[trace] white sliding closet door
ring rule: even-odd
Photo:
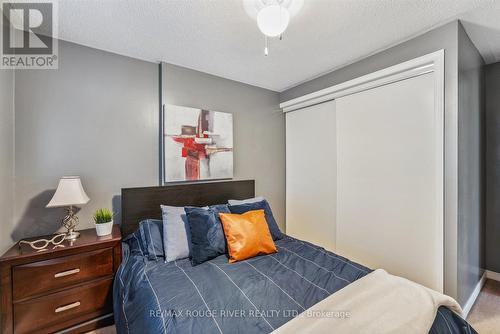
[[[336,179],[335,108],[335,102],[333,101],[286,113],[286,232],[290,235],[311,242],[334,251],[335,241],[335,197]]]
[[[435,77],[429,73],[336,99],[337,147],[337,196],[336,249],[339,254],[373,268],[383,268],[394,274],[408,278],[438,291],[443,291],[443,171],[442,154],[443,140],[442,117],[435,110]],[[328,201],[320,201],[322,205],[329,206]]]

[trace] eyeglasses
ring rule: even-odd
[[[66,247],[63,245],[61,245],[65,239],[66,234],[58,234],[53,237],[53,238],[49,240],[45,239],[41,239],[33,241],[29,241],[23,240],[19,241],[19,247],[23,244],[28,244],[34,249],[38,251],[45,251],[47,247],[50,244],[54,245],[53,249],[61,247]]]

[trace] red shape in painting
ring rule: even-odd
[[[210,159],[210,155],[219,152],[232,151],[232,148],[221,148],[213,145],[213,139],[211,136],[213,125],[212,126],[213,121],[210,117],[210,111],[202,109],[198,117],[198,123],[196,127],[192,126],[184,125],[181,126],[181,135],[172,137],[173,141],[183,144],[181,154],[185,159],[185,170],[186,180],[200,180],[200,161],[206,159]]]

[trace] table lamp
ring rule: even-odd
[[[57,207],[68,207],[67,215],[62,219],[62,224],[67,230],[65,239],[74,240],[79,237],[80,233],[74,231],[78,223],[78,219],[72,207],[78,205],[83,205],[89,202],[89,198],[86,194],[82,186],[81,181],[79,176],[64,176],[59,181],[59,183],[55,193],[46,207],[48,208]]]

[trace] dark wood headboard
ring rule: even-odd
[[[209,205],[226,203],[230,199],[243,199],[250,198],[255,196],[255,180],[246,180],[242,181],[232,181],[182,184],[152,187],[130,188],[125,188],[121,190],[122,216],[121,230],[124,237],[134,232],[137,228],[141,220],[150,218],[153,219],[162,219],[162,213],[159,205],[182,206],[196,206],[200,207]]]

